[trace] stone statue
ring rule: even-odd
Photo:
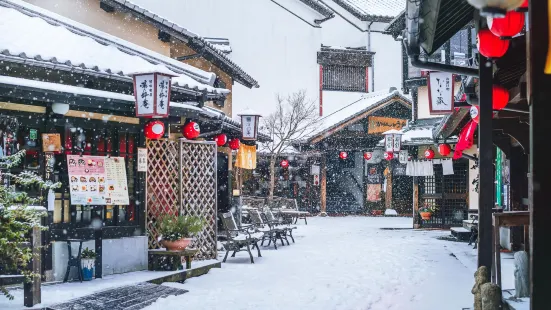
[[[514,264],[515,270],[514,268],[515,286],[515,297],[520,298],[525,297],[529,297],[530,293],[529,284],[530,279],[529,278],[529,261],[528,254],[524,251],[519,251],[514,254]]]
[[[497,284],[491,283],[486,283],[481,286],[482,304],[482,310],[498,310],[502,309],[502,295],[501,288]]]
[[[489,274],[488,269],[486,266],[482,266],[478,268],[474,275],[475,277],[475,283],[472,289],[472,294],[474,294],[474,310],[483,310],[482,305],[481,286],[484,284],[489,282]]]

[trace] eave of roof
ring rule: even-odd
[[[352,5],[346,0],[332,0],[337,4],[357,18],[362,21],[379,22],[387,23],[392,21],[396,16],[385,15],[381,15],[367,14],[365,12],[359,11],[356,7]]]
[[[298,0],[300,1],[311,8],[325,17],[326,19],[333,18],[335,15],[328,7],[316,0]]]
[[[258,82],[230,59],[227,55],[202,37],[164,18],[126,0],[101,0],[104,2],[131,13],[148,21],[158,28],[186,43],[192,48],[198,52],[202,52],[203,57],[210,61],[217,62],[221,69],[227,73],[238,82],[249,88],[253,87],[258,88],[259,86]]]

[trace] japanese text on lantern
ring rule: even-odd
[[[429,91],[429,96],[430,110],[431,114],[447,114],[452,112],[454,103],[454,75],[450,73],[444,72],[430,72],[429,75],[428,87]]]
[[[145,115],[154,113],[154,105],[153,82],[153,75],[140,75],[135,77],[136,81],[136,88],[137,95],[136,97],[137,103],[138,115]]]
[[[169,83],[170,79],[168,76],[160,75],[157,78],[157,113],[160,114],[167,114],[169,102]]]

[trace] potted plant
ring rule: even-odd
[[[420,208],[419,212],[423,220],[430,220],[431,218],[431,216],[434,211],[434,207],[430,206],[428,203],[424,203],[426,204],[421,208]]]
[[[162,239],[161,238],[161,243],[168,251],[182,251],[191,243],[193,236],[202,231],[205,222],[200,218],[195,216],[181,216],[165,215],[158,219],[157,226]]]
[[[82,251],[81,256],[81,264],[82,276],[84,281],[88,281],[92,280],[95,272],[95,265],[96,253],[88,248],[87,247]]]

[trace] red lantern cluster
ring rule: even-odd
[[[165,126],[163,122],[161,121],[155,120],[157,121],[152,121],[147,123],[144,128],[144,133],[147,139],[151,139],[153,140],[162,138],[165,132]]]
[[[363,154],[365,160],[370,160],[372,157],[372,153],[370,152],[365,152],[364,155]]]
[[[492,98],[493,110],[501,110],[506,107],[509,101],[509,93],[507,89],[503,87],[498,85],[494,85],[493,87]]]
[[[190,140],[194,139],[198,137],[200,133],[200,128],[198,124],[194,122],[188,122],[183,128],[183,135],[186,139]]]
[[[502,18],[497,18],[487,17],[488,27],[493,34],[503,39],[510,39],[521,31],[524,26],[525,20],[524,13],[514,11],[510,11]]]
[[[424,155],[426,159],[433,159],[435,155],[435,152],[431,149],[427,149],[426,151],[425,149]]]
[[[451,152],[451,148],[449,144],[441,144],[438,146],[438,150],[440,154],[440,155],[444,156],[448,156]]]
[[[385,152],[384,155],[384,159],[389,161],[393,159],[394,155],[392,152]]]
[[[344,152],[340,152],[339,154],[339,157],[343,160],[347,159],[348,155],[348,153],[343,151]]]
[[[231,150],[235,150],[239,149],[240,145],[240,140],[236,138],[233,139],[229,141],[229,146]]]
[[[283,160],[280,162],[280,166],[283,168],[288,168],[289,166],[289,161],[287,160]]]
[[[477,40],[477,47],[480,53],[484,56],[488,58],[499,58],[503,56],[507,52],[509,45],[509,40],[502,40],[488,29],[482,29],[478,31]]]
[[[221,147],[225,145],[227,142],[227,136],[224,134],[218,134],[214,139],[215,143],[216,141],[217,146]]]

